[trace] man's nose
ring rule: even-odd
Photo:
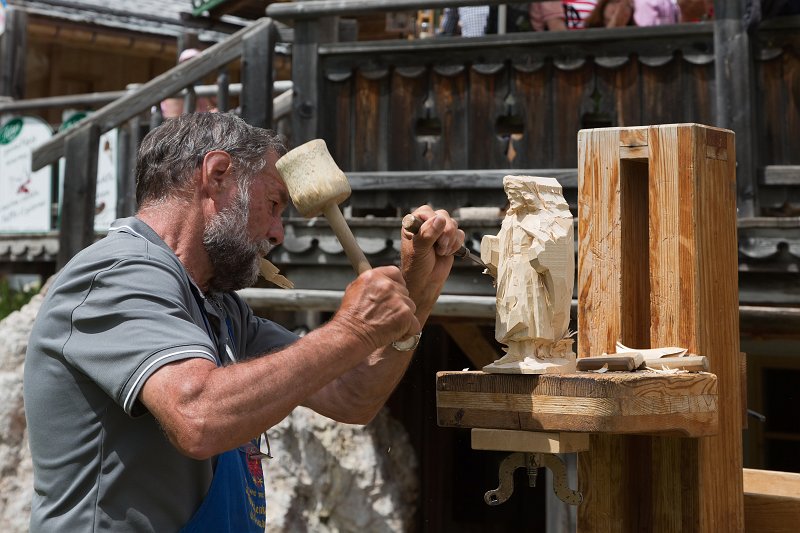
[[[267,237],[270,243],[274,246],[280,245],[284,240],[284,228],[280,217],[274,218],[272,223],[267,234]]]

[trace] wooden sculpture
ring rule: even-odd
[[[508,175],[504,177],[503,183],[510,205],[498,236],[484,236],[481,245],[481,257],[495,281],[497,289],[496,339],[505,346],[506,355],[483,368],[485,372],[524,374],[563,373],[575,371],[575,354],[572,348],[573,340],[568,329],[575,268],[573,230],[573,217],[563,196],[560,184],[553,178]]]

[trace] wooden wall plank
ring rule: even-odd
[[[426,68],[420,67],[415,75],[408,75],[395,71],[391,77],[390,105],[388,129],[389,141],[391,148],[388,152],[389,166],[392,170],[425,170],[431,168],[432,148],[429,144],[441,143],[441,132],[437,135],[429,135],[422,139],[418,139],[420,121],[431,119],[425,108],[428,86],[428,73]]]
[[[552,73],[552,65],[548,64],[539,69],[532,72],[528,72],[517,70],[513,72],[515,95],[519,111],[523,120],[524,128],[523,138],[513,143],[517,153],[517,157],[514,162],[514,168],[547,168],[552,163],[554,142],[553,135],[553,115],[551,87],[548,81]]]
[[[369,73],[358,70],[356,74],[355,81],[355,95],[353,125],[353,150],[354,156],[353,169],[357,171],[380,170],[386,170],[387,160],[387,144],[388,130],[387,126],[388,110],[388,72]]]
[[[645,65],[641,65],[642,101],[642,123],[650,125],[683,122],[683,109],[682,72],[679,58],[673,57],[668,63],[654,67]]]
[[[762,98],[757,99],[757,118],[760,133],[759,140],[760,165],[774,165],[787,163],[781,146],[785,139],[787,122],[783,106],[783,65],[781,57],[766,61],[758,62],[759,67],[757,71],[757,86]]]
[[[442,141],[432,146],[433,154],[431,162],[433,168],[446,169],[465,169],[470,168],[468,160],[468,140],[470,133],[467,109],[469,104],[468,81],[468,70],[461,68],[446,74],[440,73],[435,70],[431,75],[431,82],[434,102],[433,113],[440,119],[442,128]]]
[[[344,172],[352,171],[354,167],[353,140],[354,90],[354,75],[350,74],[334,80],[327,78],[323,81],[323,103],[320,110],[321,134],[328,145],[331,155]]]
[[[587,110],[587,102],[591,101],[589,96],[593,90],[592,80],[594,67],[588,60],[580,67],[570,70],[559,68],[553,69],[552,88],[552,105],[554,116],[552,134],[554,139],[553,156],[550,167],[576,167],[575,139],[577,132],[583,127],[582,116]]]
[[[786,123],[787,135],[783,138],[782,147],[783,151],[782,158],[788,164],[800,164],[800,51],[795,48],[793,53],[786,49],[782,55],[783,63],[783,80],[781,84],[784,88],[783,103],[785,111],[784,118]]]
[[[497,134],[497,120],[505,111],[503,101],[508,93],[508,65],[493,72],[487,72],[474,66],[469,71],[469,102],[467,110],[469,123],[469,133],[467,141],[468,151],[468,168],[507,168],[509,164],[505,156],[508,141],[504,141]]]
[[[714,90],[715,86],[714,77],[714,64],[695,65],[684,61],[682,67],[684,71],[683,78],[685,87],[685,92],[691,95],[690,105],[686,106],[683,121],[704,124],[715,124],[714,111],[715,107]]]
[[[621,127],[626,126],[639,126],[645,124],[642,117],[642,102],[641,69],[642,65],[637,61],[632,59],[620,68],[615,70],[615,74],[614,85],[615,89],[616,125]]]

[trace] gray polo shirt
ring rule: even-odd
[[[225,364],[231,354],[238,360],[257,356],[294,342],[296,336],[278,325],[253,315],[252,311],[234,292],[203,298],[174,253],[150,227],[134,217],[115,221],[107,237],[79,253],[58,276],[50,288],[33,327],[26,356],[24,376],[24,398],[34,469],[34,495],[32,504],[31,531],[176,531],[189,520],[208,490],[213,474],[212,460],[197,461],[180,454],[168,441],[156,420],[137,399],[146,379],[163,365],[186,358],[202,358]],[[209,315],[210,332],[199,307],[202,303]]]

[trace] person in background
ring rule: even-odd
[[[656,26],[674,24],[678,22],[679,18],[679,13],[677,5],[671,0],[634,0],[633,5],[633,21],[636,26]]]
[[[161,103],[161,111],[163,119],[174,118],[181,115],[184,111],[184,97],[173,97],[165,99]],[[196,97],[195,112],[217,112],[216,105],[213,98],[205,97]],[[199,55],[201,51],[195,48],[190,48],[182,51],[178,59],[178,64],[182,63]]]
[[[561,1],[532,2],[529,6],[529,15],[531,26],[534,31],[562,31],[567,29],[565,19],[565,14],[564,7]]]
[[[564,0],[563,4],[565,15],[566,28],[570,30],[584,29],[586,26],[585,21],[591,14],[597,5],[597,0]]]
[[[633,16],[633,5],[632,0],[599,0],[591,14],[585,19],[584,23],[586,28],[597,27],[606,27],[606,28],[627,26],[631,23]]]
[[[464,7],[454,8],[446,8],[442,19],[440,35],[456,35],[456,28],[460,26],[460,34],[465,37],[471,37],[482,36],[486,34],[486,27],[489,14],[489,5],[483,6]]]

